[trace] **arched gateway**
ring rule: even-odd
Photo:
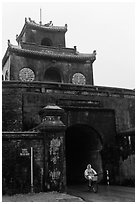
[[[102,149],[103,143],[102,145],[102,140],[101,136],[95,129],[88,125],[81,124],[77,124],[67,128],[66,133],[65,141],[66,153],[66,173],[67,185],[72,184],[79,184],[84,182],[85,181],[84,176],[84,170],[85,170],[88,163],[91,163],[94,169],[98,172],[102,172],[102,162],[100,152]],[[101,175],[100,178],[101,180]]]

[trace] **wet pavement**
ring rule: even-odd
[[[40,193],[35,193],[21,194],[11,195],[13,196],[4,195],[2,198],[2,202],[83,202],[83,200],[81,198],[64,193],[52,192],[42,192]]]
[[[33,193],[25,194],[21,194],[10,196],[6,196],[6,195],[2,197],[2,201],[5,202],[135,202],[135,188],[131,187],[115,186],[111,186],[99,185],[98,193],[90,192],[89,193],[88,189],[86,185],[78,185],[76,186],[69,186],[67,189],[67,193],[49,192]]]
[[[135,188],[133,187],[114,186],[111,186],[99,185],[98,193],[90,192],[89,193],[88,189],[86,185],[80,185],[78,186],[69,186],[67,190],[67,192],[68,194],[80,197],[85,201],[90,202],[135,202]]]

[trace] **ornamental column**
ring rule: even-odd
[[[66,175],[65,170],[66,166],[65,163],[64,144],[65,130],[65,126],[61,120],[61,116],[64,114],[64,110],[58,106],[54,104],[49,104],[42,109],[39,114],[40,114],[42,120],[41,124],[37,127],[43,136],[44,140],[45,151],[44,160],[45,165],[44,174],[44,184],[45,190],[54,191],[63,191],[65,190],[66,182]]]

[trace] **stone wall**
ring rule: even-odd
[[[45,31],[39,30],[34,30],[34,28],[32,33],[32,29],[27,29],[26,34],[26,41],[24,42],[30,42],[38,44],[36,45],[41,45],[41,43],[42,39],[47,38],[51,39],[51,40],[53,44],[53,46],[58,47],[60,44],[63,47],[65,47],[65,34],[62,32],[55,32],[55,31],[53,32],[49,31],[45,33]]]
[[[21,89],[10,89],[11,88],[4,90],[3,88],[2,92],[3,90],[2,103],[3,101],[2,108],[2,129],[5,131],[21,131],[22,129],[22,96]]]
[[[35,75],[35,81],[43,81],[44,83],[45,79],[44,78],[46,70],[50,68],[54,68],[60,73],[62,81],[62,83],[72,83],[72,77],[74,73],[79,72],[85,75],[86,79],[86,84],[92,85],[93,83],[93,78],[92,80],[93,73],[92,75],[92,70],[90,62],[76,62],[62,61],[47,59],[45,62],[45,59],[42,59],[38,57],[33,57],[19,56],[15,54],[12,54],[11,57],[10,74],[12,75],[10,76],[11,80],[19,80],[19,72],[22,68],[26,67],[30,68],[34,71]]]
[[[116,131],[118,135],[118,133],[127,129],[134,127],[135,117],[135,105],[134,107],[135,99],[135,95],[134,91],[130,90],[122,89],[111,88],[91,86],[77,86],[64,84],[46,83],[37,82],[33,83],[9,82],[3,82],[3,130],[12,130],[14,129],[19,130],[23,129],[23,125],[30,120],[32,124],[27,128],[31,128],[40,122],[38,111],[43,107],[51,100],[57,104],[62,107],[67,111],[68,109],[72,111],[75,110],[82,109],[86,112],[97,109],[101,111],[106,110],[114,110]],[[68,120],[64,117],[64,121],[67,126]]]
[[[31,172],[30,168],[31,164],[30,153],[30,148],[33,147],[34,161],[33,159],[34,173],[34,191],[37,192],[43,191],[43,180],[44,175],[43,173],[45,168],[44,165],[44,155],[47,159],[47,155],[44,154],[44,148],[43,137],[40,136],[40,134],[32,132],[3,132],[2,150],[3,158],[2,162],[3,174],[3,193],[13,194],[16,193],[26,193],[30,192],[31,176]]]
[[[120,180],[120,184],[125,185],[135,186],[135,156],[136,155],[132,154],[130,155],[129,155],[127,159],[123,160],[122,159],[121,157],[120,161],[119,165],[120,164],[119,172]]]
[[[33,82],[33,83],[28,82],[28,83],[16,81],[7,81],[3,83],[3,131],[11,131],[8,133],[4,133],[3,140],[3,150],[7,153],[3,153],[4,161],[8,160],[7,152],[8,153],[16,160],[15,156],[20,149],[25,145],[29,149],[32,145],[35,149],[35,161],[38,166],[39,171],[44,166],[45,170],[44,171],[45,185],[46,190],[55,189],[63,189],[65,185],[65,156],[64,152],[65,144],[63,140],[64,134],[56,131],[54,133],[47,131],[41,136],[37,133],[20,132],[23,131],[27,131],[34,128],[42,122],[39,116],[39,111],[48,104],[52,102],[65,109],[65,113],[61,119],[67,128],[71,127],[77,124],[86,125],[96,130],[103,140],[102,156],[104,164],[111,159],[106,156],[112,154],[115,162],[115,170],[112,171],[110,167],[103,167],[103,169],[108,168],[115,174],[114,177],[111,173],[113,179],[119,174],[119,170],[122,171],[122,175],[121,179],[125,179],[126,175],[125,162],[123,165],[122,170],[118,168],[120,164],[119,159],[120,156],[118,143],[119,141],[119,133],[129,128],[134,128],[134,110],[135,94],[133,90],[111,88],[92,86],[75,86],[70,84]],[[10,182],[7,184],[13,188],[12,175],[9,180],[3,182]],[[38,183],[38,190],[42,184]],[[45,161],[42,160],[43,154]],[[119,183],[119,175],[117,180]],[[58,158],[58,152],[60,151],[59,156]],[[21,184],[19,184],[21,189],[22,188]],[[41,176],[41,173],[37,174]],[[57,182],[59,178],[60,182]],[[21,131],[17,133],[16,131]],[[13,162],[6,163],[9,164]],[[112,178],[112,182],[114,182]]]
[[[61,132],[56,130],[56,134],[53,130],[45,133],[35,132],[3,132],[2,150],[3,158],[2,162],[3,176],[2,174],[3,182],[3,194],[27,193],[31,191],[31,155],[30,150],[32,146],[33,148],[33,192],[49,191],[48,190],[64,191],[65,187],[65,175],[64,144],[64,136]]]

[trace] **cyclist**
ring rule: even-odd
[[[91,187],[93,179],[93,178],[97,173],[91,166],[91,164],[89,164],[88,163],[87,168],[84,173],[85,178],[89,181],[89,187]]]

